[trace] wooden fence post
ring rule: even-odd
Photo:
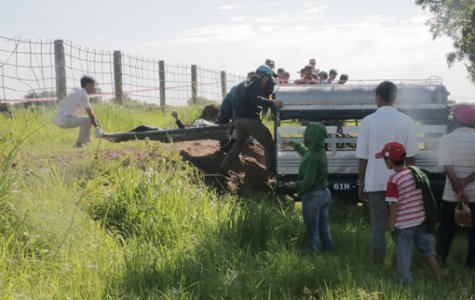
[[[160,99],[160,106],[163,112],[165,110],[166,104],[166,99],[165,80],[165,65],[163,60],[160,60],[159,63],[159,79]]]
[[[54,40],[55,65],[56,87],[56,96],[58,100],[62,100],[66,96],[67,92],[66,80],[65,63],[65,57],[63,40]]]
[[[122,51],[118,50],[113,52],[114,74],[115,99],[117,103],[122,104],[123,102],[123,93],[122,72],[122,57],[121,52]]]
[[[191,83],[192,97],[192,101],[195,105],[197,102],[197,97],[198,99],[197,92],[197,66],[195,65],[191,65]]]
[[[226,73],[225,71],[221,71],[221,87],[222,97],[224,98],[226,96],[227,92],[227,78]]]

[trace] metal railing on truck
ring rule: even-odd
[[[278,192],[285,193],[293,192],[282,187],[285,182],[296,180],[300,161],[299,155],[292,149],[282,147],[282,139],[302,142],[305,128],[302,124],[311,121],[319,121],[327,124],[328,137],[325,141],[327,149],[328,165],[330,188],[333,193],[345,196],[356,197],[357,187],[358,160],[355,155],[358,125],[362,118],[370,114],[376,110],[375,97],[375,91],[377,83],[342,86],[334,85],[310,86],[294,86],[280,87],[275,98],[284,101],[284,107],[277,112],[275,126],[278,184]],[[437,151],[439,139],[447,130],[447,120],[450,110],[447,99],[448,93],[444,86],[439,82],[423,82],[409,83],[405,82],[398,85],[398,96],[394,107],[413,118],[417,124],[417,133],[420,151],[416,156],[416,163],[428,172],[435,195],[441,194],[445,180],[443,169],[437,165]]]
[[[357,136],[359,126],[345,126],[341,127],[333,126],[327,126],[327,130],[328,136],[325,141],[327,152],[329,180],[332,192],[349,196],[356,195],[357,188],[358,160],[355,155]],[[417,125],[417,136],[419,147],[419,153],[415,156],[417,165],[429,173],[430,180],[435,180],[434,186],[438,195],[441,191],[439,180],[445,180],[442,167],[438,166],[437,159],[438,151],[437,147],[440,137],[446,133],[447,126],[443,125]],[[277,165],[277,172],[280,184],[297,179],[301,156],[290,147],[284,146],[283,141],[303,142],[303,134],[306,127],[298,125],[296,126],[286,126],[278,127],[276,131]]]

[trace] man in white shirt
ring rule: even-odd
[[[376,264],[383,264],[385,256],[385,240],[386,226],[388,219],[388,206],[385,200],[385,193],[388,180],[393,171],[388,169],[385,165],[383,161],[375,158],[373,154],[381,150],[387,142],[397,142],[403,145],[406,149],[406,165],[412,165],[416,163],[414,157],[418,150],[415,122],[410,118],[396,109],[393,105],[397,96],[397,88],[395,84],[389,81],[384,81],[377,86],[375,100],[378,109],[373,113],[364,118],[360,127],[357,140],[356,158],[359,158],[358,183],[358,196],[360,200],[366,202],[369,200],[369,205],[371,218],[372,238],[372,261]]]
[[[80,127],[79,135],[75,147],[81,147],[90,142],[90,135],[91,125],[97,128],[100,127],[99,122],[94,113],[91,106],[88,95],[94,93],[95,87],[95,80],[91,77],[87,76],[83,76],[80,81],[81,85],[81,89],[74,92],[65,97],[60,103],[57,113],[54,119],[55,124],[64,129],[71,128]],[[83,116],[83,111],[85,111],[88,116]]]
[[[442,262],[446,261],[455,233],[455,222],[454,213],[457,203],[462,202],[468,203],[472,212],[472,226],[469,230],[468,237],[468,254],[465,261],[465,265],[470,268],[475,268],[475,158],[475,134],[473,130],[473,126],[475,121],[475,110],[471,105],[465,104],[460,104],[454,107],[453,113],[455,126],[454,131],[441,137],[439,144],[439,165],[443,166],[446,173],[446,181],[443,195],[440,207],[440,221],[437,250]]]

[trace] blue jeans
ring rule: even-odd
[[[428,233],[424,223],[413,227],[401,229],[397,229],[392,233],[394,241],[396,244],[396,259],[398,276],[401,283],[409,284],[412,280],[411,268],[412,254],[412,245],[414,244],[421,255],[425,257],[430,256],[436,256],[436,253],[434,249],[435,239],[433,233]]]
[[[303,218],[309,237],[309,243],[312,251],[318,251],[320,248],[320,237],[322,241],[325,249],[330,250],[333,248],[333,242],[329,227],[329,210],[332,199],[329,189],[328,188],[313,191],[306,193],[301,196],[302,202],[302,210]]]

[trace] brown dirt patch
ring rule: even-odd
[[[267,179],[267,173],[264,164],[265,160],[262,146],[256,142],[254,145],[246,146],[240,156],[231,163],[229,172],[229,176],[225,176],[217,175],[219,167],[226,155],[218,152],[219,146],[217,141],[204,140],[204,141],[183,142],[175,144],[180,151],[182,158],[204,172],[206,184],[225,190],[238,195],[243,195],[252,194],[258,192],[268,192],[270,188]]]
[[[231,163],[228,176],[217,175],[218,169],[225,156],[224,154],[218,152],[219,148],[219,142],[212,140],[202,140],[198,141],[179,142],[172,144],[160,144],[159,148],[163,150],[177,149],[183,159],[203,172],[205,184],[216,188],[221,191],[227,191],[237,195],[248,195],[260,192],[270,192],[270,185],[268,184],[263,147],[258,143],[246,146],[243,150],[240,156]],[[101,160],[122,160],[123,165],[128,165],[131,159],[138,163],[157,159],[164,158],[164,151],[146,151],[132,147],[118,149],[111,149],[100,151],[98,154]],[[76,155],[85,155],[80,152]],[[129,156],[129,158],[123,158]]]

